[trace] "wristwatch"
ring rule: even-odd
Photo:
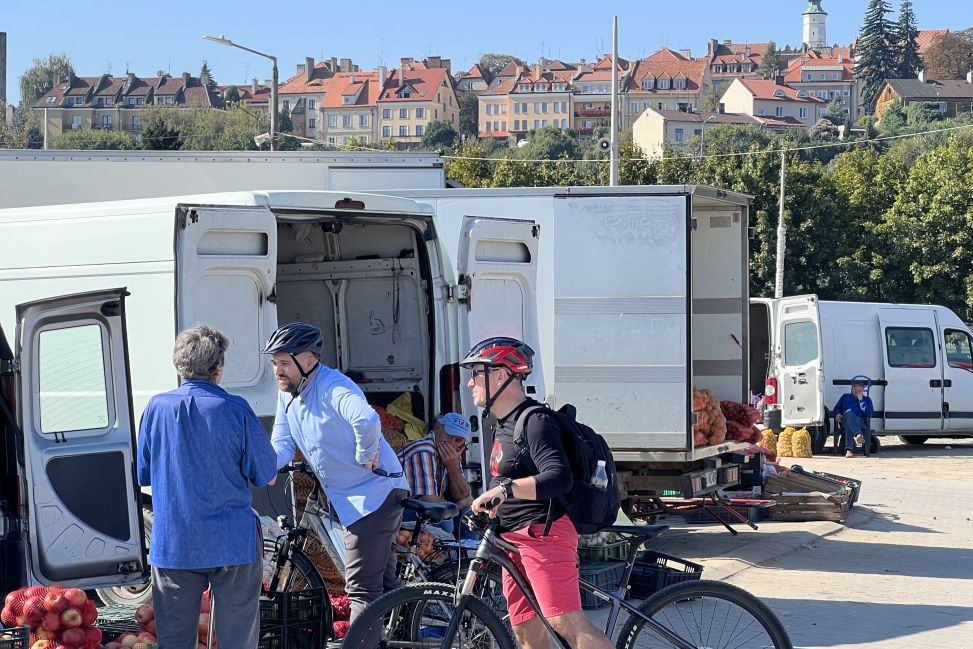
[[[498,486],[503,494],[505,500],[513,497],[513,481],[510,477],[502,479],[499,483]]]

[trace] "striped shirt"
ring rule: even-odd
[[[430,432],[427,436],[406,445],[397,453],[409,485],[412,497],[429,496],[443,497],[447,483],[445,466],[440,463],[436,449],[435,432]]]

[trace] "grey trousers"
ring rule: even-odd
[[[399,529],[403,511],[400,503],[409,493],[402,489],[393,489],[380,508],[347,527],[345,534],[345,569],[346,591],[350,601],[350,618],[352,622],[365,607],[384,593],[396,587],[400,584],[396,574],[396,558],[391,546]]]
[[[159,647],[166,649],[196,649],[201,597],[207,587],[212,586],[215,610],[215,631],[219,646],[229,649],[255,649],[258,641],[259,623],[259,602],[262,575],[261,534],[257,533],[258,546],[257,560],[249,564],[203,569],[182,569],[152,568],[152,580],[153,602],[156,615]]]

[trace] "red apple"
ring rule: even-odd
[[[153,634],[153,635],[157,635],[157,623],[155,617],[145,624],[145,629],[146,631]]]
[[[54,630],[50,630],[40,627],[35,631],[35,633],[38,639],[56,640],[58,632]]]
[[[77,608],[82,607],[87,601],[87,597],[83,590],[76,588],[70,588],[64,591],[64,595],[71,605]]]
[[[39,624],[42,620],[45,614],[43,603],[43,598],[38,596],[31,596],[24,604],[22,614],[27,621],[29,626],[33,627]]]
[[[94,647],[100,645],[102,638],[102,632],[99,628],[91,626],[83,627],[85,639],[85,641],[89,646]]]
[[[28,598],[38,596],[42,598],[46,595],[49,589],[43,586],[33,586],[25,589],[24,590],[25,597]]]
[[[70,647],[79,647],[86,642],[86,635],[84,630],[78,627],[74,628],[66,628],[61,634],[61,643]]]
[[[13,601],[17,598],[20,592],[16,590],[12,591],[5,596],[4,605],[6,607],[10,607]]]
[[[54,649],[56,645],[50,640],[42,639],[38,640],[31,645],[30,649]]]
[[[42,621],[42,628],[51,631],[56,631],[61,628],[60,615],[54,612],[48,612],[44,617]]]
[[[14,625],[15,621],[15,615],[6,605],[0,612],[0,622],[2,622],[4,626],[9,627]]]
[[[147,603],[140,606],[135,613],[135,620],[139,625],[144,627],[147,623],[155,618],[154,608],[151,603]]]
[[[89,626],[93,626],[98,617],[98,612],[96,604],[92,600],[88,600],[81,609],[83,624]]]
[[[71,607],[65,610],[61,615],[61,622],[62,628],[68,629],[77,627],[81,625],[83,621],[80,611],[76,608]]]
[[[59,615],[71,605],[61,592],[50,592],[44,599],[45,608],[48,612],[52,612]]]

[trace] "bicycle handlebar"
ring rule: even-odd
[[[498,519],[489,517],[486,513],[482,513],[476,514],[464,514],[463,519],[463,523],[472,531],[482,532],[492,525],[498,524]],[[502,499],[498,496],[492,499],[487,504],[487,509],[493,509],[501,504]]]
[[[278,470],[278,474],[293,473],[303,473],[309,475],[313,475],[313,472],[307,463],[290,463]]]

